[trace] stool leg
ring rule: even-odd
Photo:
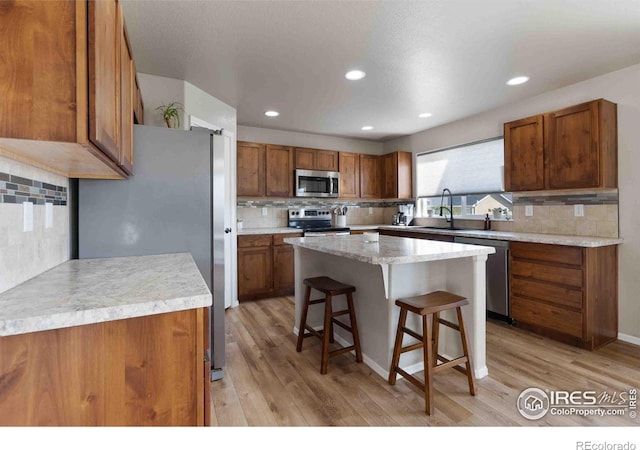
[[[310,301],[311,287],[307,286],[306,288],[306,292],[300,321],[298,337],[296,349],[297,352],[301,352],[306,328],[306,320]]]
[[[330,336],[329,341],[330,343],[334,343],[335,342],[334,335],[334,322],[335,321],[331,320],[330,327]]]
[[[436,367],[438,363],[439,336],[439,327],[440,311],[433,314],[432,326],[433,328],[433,340],[432,338],[433,346],[433,362],[431,366]]]
[[[352,293],[348,292],[346,295],[347,299],[349,313],[351,326],[352,330],[352,335],[355,347],[356,359],[357,362],[361,362],[363,361],[358,330]]]
[[[472,367],[471,356],[469,352],[469,347],[468,338],[465,331],[462,313],[461,308],[457,306],[456,311],[457,309],[458,324],[460,329],[460,333],[462,342],[462,346],[464,354],[467,358],[466,367],[466,373],[467,375],[470,393],[473,396],[475,396],[475,391],[473,369]]]
[[[329,352],[331,332],[330,330],[331,326],[332,318],[332,296],[329,294],[327,294],[325,300],[324,327],[323,331],[322,348],[321,370],[321,374],[326,374],[328,368]]]
[[[429,416],[433,413],[433,379],[432,366],[430,363],[433,359],[432,338],[433,340],[432,319],[432,314],[422,316],[423,328],[423,353],[424,362],[425,408],[426,412]]]
[[[389,373],[388,383],[395,386],[397,373],[396,369],[399,363],[400,353],[402,347],[403,333],[403,328],[405,327],[407,314],[407,310],[401,307],[398,322],[396,337],[393,354],[392,361]]]

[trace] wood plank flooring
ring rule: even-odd
[[[291,296],[270,299],[241,303],[238,308],[226,310],[226,339],[227,363],[223,380],[212,383],[212,425],[217,426],[518,426],[551,425],[560,426],[638,426],[640,421],[626,416],[592,417],[547,415],[539,421],[528,421],[516,411],[517,396],[526,388],[609,391],[621,391],[640,387],[640,347],[621,342],[615,342],[597,351],[591,352],[572,347],[496,322],[487,323],[487,356],[489,376],[477,382],[477,396],[469,396],[465,376],[453,370],[436,374],[434,381],[435,413],[428,417],[424,412],[423,394],[406,380],[400,380],[393,387],[365,365],[356,363],[354,357],[349,354],[330,359],[328,375],[320,375],[320,340],[313,338],[306,339],[302,353],[295,352],[296,338],[293,333],[294,305]]]

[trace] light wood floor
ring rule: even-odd
[[[477,382],[477,396],[469,396],[464,375],[452,370],[436,374],[434,383],[435,413],[430,417],[425,415],[423,394],[406,380],[400,380],[393,387],[365,365],[356,363],[354,357],[348,354],[330,359],[328,375],[320,375],[320,341],[315,338],[305,339],[303,353],[296,353],[293,329],[294,304],[291,296],[241,303],[239,307],[226,311],[226,341],[227,363],[223,380],[212,383],[212,425],[227,426],[455,426],[500,426],[523,425],[591,426],[640,425],[640,419],[613,417],[546,416],[538,421],[525,420],[516,410],[516,398],[527,386],[547,389],[624,391],[640,387],[640,347],[618,341],[594,352],[584,351],[501,324],[492,322],[487,323],[487,355],[489,376]]]

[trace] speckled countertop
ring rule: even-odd
[[[488,247],[429,240],[414,239],[390,236],[379,236],[379,242],[366,242],[362,235],[346,235],[344,236],[293,238],[285,238],[284,242],[304,248],[356,260],[371,264],[402,264],[452,259],[496,253],[494,247]]]
[[[385,230],[401,230],[429,234],[438,234],[478,238],[512,241],[538,243],[584,247],[598,247],[621,244],[624,240],[620,238],[609,238],[585,236],[558,235],[500,231],[489,231],[468,229],[462,230],[453,230],[426,228],[419,226],[395,226],[381,224],[383,225],[346,225],[353,231],[384,229]],[[284,227],[279,228],[255,228],[239,230],[238,235],[293,233],[301,231],[294,228]]]
[[[6,336],[164,313],[210,306],[212,302],[212,296],[190,253],[176,253],[159,255],[73,260],[64,263],[0,294],[0,336]]]

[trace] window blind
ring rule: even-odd
[[[454,195],[463,195],[483,193],[495,193],[504,191],[504,139],[502,137],[420,154],[417,157],[417,193],[418,197],[439,196],[444,188],[449,188]]]

